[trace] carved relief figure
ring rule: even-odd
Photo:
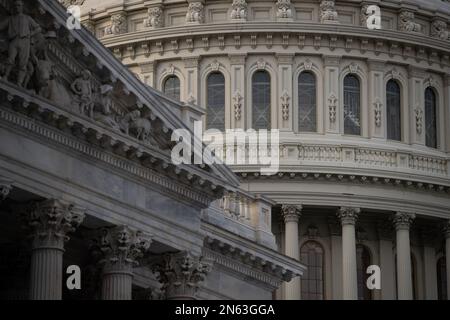
[[[93,108],[94,106],[93,95],[92,76],[89,70],[83,70],[80,77],[79,77],[72,83],[71,88],[74,93],[75,93],[76,97],[76,102],[78,103],[81,114],[88,114],[89,117],[93,117]]]
[[[111,21],[110,25],[106,27],[104,31],[105,35],[111,35],[122,34],[127,32],[127,22],[125,13],[121,12],[122,13],[118,13],[111,15]]]
[[[186,22],[191,23],[203,23],[204,21],[204,16],[203,11],[204,7],[202,3],[200,2],[191,2],[190,4],[189,2],[188,10],[186,16]]]
[[[233,0],[232,6],[231,19],[235,19],[239,20],[240,19],[245,20],[247,17],[247,6],[248,6],[245,0]]]
[[[421,25],[417,23],[414,22],[414,12],[408,11],[402,11],[399,16],[399,30],[409,32],[421,32]]]
[[[327,23],[332,22],[334,23],[338,21],[338,14],[336,10],[335,9],[335,1],[333,0],[322,0],[320,4],[320,12],[321,22],[323,23]]]
[[[443,40],[448,40],[449,38],[449,33],[447,28],[447,24],[445,21],[441,20],[436,20],[432,22],[431,29],[431,36]]]
[[[132,122],[136,121],[140,116],[140,111],[138,110],[134,110],[128,113],[120,120],[119,125],[121,131],[128,135],[129,134],[130,124]]]
[[[97,107],[94,111],[94,119],[99,122],[111,127],[116,130],[120,130],[119,125],[115,119],[113,111],[113,105],[112,96],[113,86],[109,85],[110,84],[107,84],[100,86],[100,89]]]
[[[163,25],[163,11],[161,7],[154,7],[148,9],[148,18],[144,20],[144,26],[147,27],[151,27],[155,28],[164,26]]]
[[[40,26],[29,16],[23,13],[23,1],[19,0],[14,2],[15,14],[3,20],[0,24],[0,31],[6,29],[7,31],[9,40],[8,55],[3,77],[7,80],[16,64],[16,59],[18,71],[16,81],[19,86],[24,86],[27,75],[27,67],[29,62],[31,49],[31,39],[33,36],[41,31]]]
[[[277,17],[280,18],[292,18],[292,13],[291,4],[290,0],[278,0],[276,4],[277,10]]]

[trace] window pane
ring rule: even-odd
[[[323,265],[324,253],[322,247],[317,242],[313,241],[307,241],[302,247],[300,251],[301,262],[308,268],[301,279],[301,293],[302,299],[307,300],[323,300],[323,295],[324,290],[323,273],[324,272]]]
[[[425,119],[426,141],[426,146],[433,148],[437,148],[436,120],[436,96],[432,88],[427,88],[425,92]]]
[[[401,105],[400,88],[396,81],[390,80],[387,84],[386,88],[387,114],[387,137],[388,139],[400,141],[401,139]]]
[[[216,129],[223,131],[225,130],[225,81],[224,76],[220,73],[216,72],[209,75],[207,81],[207,98],[206,125],[207,129],[211,128]]]
[[[360,84],[359,80],[356,76],[352,75],[347,75],[344,80],[344,133],[354,135],[360,135],[361,131],[360,124]]]
[[[176,100],[180,100],[180,82],[177,76],[171,76],[166,79],[164,83],[164,87],[163,91],[167,96]]]
[[[265,71],[258,71],[253,74],[252,80],[252,129],[270,129],[270,119],[271,89],[270,78],[269,74]]]
[[[308,72],[304,72],[299,75],[298,82],[298,92],[299,114],[299,131],[308,132],[316,132],[316,84],[315,77],[312,73]]]

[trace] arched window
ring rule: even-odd
[[[388,80],[386,87],[386,102],[387,110],[386,108],[387,116],[387,139],[401,141],[401,98],[400,87],[395,80]]]
[[[354,135],[361,135],[360,114],[360,103],[361,99],[360,94],[360,82],[358,78],[354,75],[347,75],[344,79],[344,133]]]
[[[441,300],[447,300],[448,295],[447,288],[447,284],[446,263],[446,257],[444,256],[437,260],[437,279],[438,295],[438,299]]]
[[[426,146],[433,148],[437,148],[437,137],[436,118],[437,114],[436,113],[436,95],[433,89],[429,87],[425,92],[425,124],[426,142]]]
[[[304,132],[316,132],[316,83],[315,76],[310,72],[302,72],[298,78],[298,87],[299,127],[299,131]]]
[[[372,298],[371,292],[368,288],[366,284],[369,274],[366,273],[367,269],[371,264],[371,256],[369,250],[366,246],[361,245],[357,245],[356,249],[357,257],[357,275],[358,297],[359,300],[371,300]]]
[[[270,118],[271,96],[271,90],[270,75],[265,71],[257,71],[253,74],[252,81],[252,129],[270,129]]]
[[[315,241],[308,241],[301,247],[300,254],[300,260],[307,268],[301,280],[301,297],[305,300],[324,300],[324,251],[321,245]]]
[[[178,77],[176,76],[169,76],[164,82],[163,88],[163,92],[169,97],[176,100],[180,100],[180,81]]]
[[[225,79],[222,73],[218,72],[214,72],[209,75],[207,79],[207,95],[206,118],[206,125],[207,129],[217,129],[223,131],[225,130]]]

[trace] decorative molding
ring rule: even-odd
[[[231,20],[240,20],[245,21],[247,18],[248,10],[247,8],[248,6],[245,0],[233,0],[233,2],[231,6],[232,8],[230,16]]]
[[[375,123],[376,127],[381,127],[382,121],[382,113],[383,105],[381,102],[380,98],[377,97],[374,103],[374,115]]]
[[[239,121],[241,119],[242,111],[242,105],[243,97],[238,89],[233,95],[233,104],[234,114],[235,120]]]
[[[283,120],[288,121],[289,119],[290,102],[290,98],[291,99],[287,90],[284,90],[280,98],[281,102],[282,112],[282,116]]]
[[[334,123],[336,121],[337,115],[337,98],[336,96],[332,91],[329,96],[328,99],[329,117],[330,123]]]
[[[164,26],[164,17],[163,6],[156,6],[154,7],[148,8],[147,14],[147,18],[144,19],[144,27],[147,28],[160,28]]]
[[[414,108],[415,118],[415,125],[417,134],[420,135],[422,134],[423,122],[423,110],[418,106],[416,106],[415,110]]]
[[[204,6],[202,2],[198,1],[193,1],[195,2],[189,2],[187,14],[186,12],[186,23],[197,23],[199,24],[204,23]]]

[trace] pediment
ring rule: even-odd
[[[191,130],[173,111],[173,106],[169,106],[167,101],[160,98],[161,94],[144,84],[131,72],[85,28],[69,30],[66,23],[69,17],[65,9],[59,2],[50,0],[25,1],[24,14],[32,18],[41,29],[32,38],[33,43],[30,50],[30,58],[26,62],[26,66],[20,66],[21,61],[17,58],[11,69],[7,63],[0,63],[0,72],[2,79],[23,88],[31,96],[35,95],[45,99],[51,104],[75,116],[94,123],[104,130],[109,130],[112,134],[127,138],[138,144],[142,150],[152,150],[155,158],[161,157],[167,162],[174,144],[171,140],[172,130],[179,129]],[[211,181],[211,185],[234,189],[238,184],[238,180],[232,171],[225,166],[202,166],[194,165],[183,165],[183,169],[188,176],[197,176],[200,181]],[[2,30],[0,34],[0,61],[8,61],[8,46],[10,46],[8,30]],[[0,1],[0,21],[6,21],[14,11],[10,2]]]

